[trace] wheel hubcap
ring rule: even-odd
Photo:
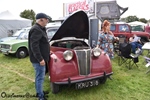
[[[24,56],[25,54],[25,52],[24,51],[20,51],[20,56]]]

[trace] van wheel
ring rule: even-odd
[[[50,82],[50,86],[51,86],[52,93],[57,94],[59,91],[59,85],[56,84],[52,82]]]
[[[16,57],[19,58],[25,58],[27,55],[27,50],[25,48],[21,48],[17,50]]]

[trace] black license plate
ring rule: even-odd
[[[75,84],[76,89],[80,89],[90,87],[99,85],[99,80],[97,79],[98,80],[93,80],[81,82]]]

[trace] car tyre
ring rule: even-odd
[[[6,56],[8,56],[8,54],[3,54]]]
[[[25,58],[27,55],[27,50],[25,48],[21,48],[17,50],[16,57],[19,58]]]
[[[50,84],[52,92],[52,93],[57,94],[59,91],[59,85],[56,84],[52,82]]]
[[[106,80],[107,82],[107,77],[104,77],[100,79],[100,83],[103,84],[105,84]]]

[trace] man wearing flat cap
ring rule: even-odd
[[[35,87],[37,95],[37,96],[39,99],[40,100],[46,100],[45,96],[43,96],[47,93],[43,91],[43,84],[45,75],[46,65],[49,60],[50,48],[49,42],[48,41],[48,37],[47,35],[45,26],[47,25],[48,21],[48,16],[46,14],[42,13],[38,13],[36,16],[36,21],[35,26],[34,24],[29,32],[29,39],[28,37],[29,43],[29,54],[30,60],[34,68],[35,72]]]

